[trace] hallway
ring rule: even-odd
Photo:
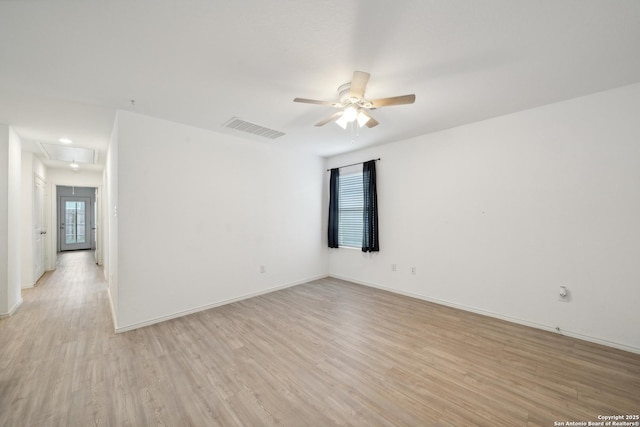
[[[67,420],[74,420],[80,425],[94,425],[93,415],[104,414],[105,397],[111,392],[106,384],[107,376],[102,361],[115,358],[113,340],[122,341],[122,337],[114,335],[105,282],[102,277],[102,270],[95,264],[93,251],[73,251],[58,255],[56,270],[45,273],[35,288],[22,290],[24,302],[15,315],[0,321],[0,426],[74,425],[67,424]]]

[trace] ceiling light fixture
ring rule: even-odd
[[[73,160],[71,164],[70,162],[70,165],[69,165],[71,169],[75,171],[79,169],[80,165]]]
[[[67,138],[60,138],[58,141],[64,144],[71,144],[72,142],[73,141]]]
[[[337,124],[343,129],[346,129],[348,122],[346,119],[346,116],[344,112],[340,115],[340,117],[334,122]]]
[[[369,122],[370,118],[370,117],[361,110],[359,110],[357,116],[357,120],[359,127],[362,127]]]
[[[396,96],[369,100],[365,98],[365,93],[370,74],[362,71],[354,71],[352,81],[337,87],[339,102],[331,101],[327,101],[303,98],[294,98],[294,102],[327,106],[339,109],[335,113],[315,124],[316,127],[323,126],[330,122],[335,121],[341,128],[346,129],[348,124],[357,121],[359,127],[367,126],[369,128],[375,127],[379,124],[377,120],[371,116],[370,111],[377,108],[398,105],[413,104],[416,98],[415,94]],[[352,131],[356,125],[351,125]]]
[[[349,122],[353,122],[356,118],[358,113],[356,108],[352,105],[348,105],[345,109],[343,115],[344,116],[346,121]]]
[[[353,123],[351,122],[357,121],[359,127],[362,127],[369,122],[370,118],[361,108],[356,108],[353,104],[349,104],[351,105],[346,106],[339,118],[334,122],[342,128],[346,129],[348,123]]]

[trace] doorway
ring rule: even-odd
[[[45,265],[46,259],[45,254],[45,250],[47,242],[47,227],[45,217],[45,202],[46,182],[39,176],[35,174],[34,183],[34,194],[33,217],[34,230],[33,239],[34,271],[33,284],[45,273]]]
[[[92,187],[71,187],[57,186],[57,192],[58,200],[57,204],[58,218],[58,251],[88,250],[95,249],[96,241],[96,227],[95,212],[96,189]]]

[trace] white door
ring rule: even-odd
[[[34,283],[44,274],[45,268],[45,246],[47,230],[44,219],[45,194],[45,183],[40,178],[36,176],[34,182],[34,200],[33,211],[34,233],[33,237],[34,239]]]
[[[94,213],[93,211],[94,219],[93,225],[94,248],[95,250],[94,255],[96,264],[101,264],[101,241],[98,228],[100,223],[100,214],[101,208],[100,201],[100,197],[98,187],[95,190]]]
[[[92,211],[89,197],[61,197],[60,208],[60,216],[61,222],[60,226],[61,230],[61,238],[60,247],[61,251],[87,249],[91,249],[92,245],[90,222]]]

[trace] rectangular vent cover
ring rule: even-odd
[[[285,135],[285,133],[271,129],[255,124],[242,120],[236,117],[230,118],[230,120],[223,124],[223,127],[229,128],[244,132],[249,133],[271,139],[275,139]]]

